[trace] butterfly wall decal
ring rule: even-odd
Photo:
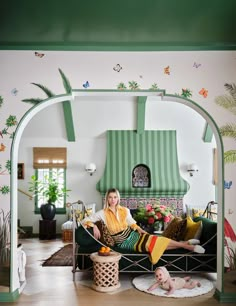
[[[208,90],[204,88],[202,88],[199,92],[199,94],[203,96],[205,98],[207,98],[208,94]]]
[[[119,65],[121,64],[117,64],[114,68],[113,66],[113,70],[117,72],[120,72],[122,69],[123,68]]]
[[[11,91],[11,94],[15,96],[18,94],[18,90],[15,88],[14,87]]]
[[[164,74],[170,75],[170,66],[168,66],[164,68]]]
[[[90,87],[90,85],[88,81],[85,81],[87,82],[83,84],[83,87],[86,88]]]
[[[194,62],[193,67],[198,68],[202,65],[199,63]]]
[[[44,57],[45,54],[43,53],[35,52],[35,54],[34,52],[35,56],[40,58]]]
[[[224,181],[224,189],[230,189],[232,185],[232,181]]]

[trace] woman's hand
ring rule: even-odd
[[[94,224],[93,230],[94,236],[96,239],[100,239],[101,235],[101,234],[97,226],[97,225]]]
[[[147,232],[140,227],[138,227],[137,230],[139,234],[146,234]]]

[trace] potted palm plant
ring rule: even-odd
[[[70,190],[60,186],[60,185],[57,178],[52,178],[48,176],[45,176],[43,180],[38,180],[36,176],[32,174],[31,179],[32,180],[28,183],[30,184],[29,191],[32,192],[34,197],[37,196],[39,201],[41,197],[42,198],[47,200],[47,203],[42,204],[40,207],[40,212],[43,219],[48,220],[53,220],[54,216],[55,216],[56,210],[55,204],[57,200],[64,198]]]

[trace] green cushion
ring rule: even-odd
[[[94,240],[92,236],[89,235],[85,229],[81,226],[79,226],[75,231],[75,240],[80,246],[87,247],[96,247],[100,245],[100,244]],[[93,228],[89,228],[88,230],[92,235],[93,233]]]
[[[209,239],[217,233],[217,224],[216,222],[209,219],[205,217],[201,216],[194,218],[194,220],[195,222],[200,221],[202,221],[203,226],[202,233],[200,239],[202,244],[209,240]],[[216,237],[215,237],[212,242],[212,243],[216,244]]]

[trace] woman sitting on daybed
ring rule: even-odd
[[[86,218],[82,222],[86,228],[93,227],[93,232],[96,239],[100,238],[101,234],[95,223],[98,221],[102,221],[106,225],[116,244],[118,247],[128,250],[137,251],[141,253],[145,252],[149,253],[152,264],[156,264],[164,252],[165,250],[181,248],[198,253],[204,253],[205,249],[199,245],[193,245],[199,243],[199,241],[194,239],[182,242],[178,242],[165,237],[159,237],[154,235],[150,235],[137,225],[131,214],[129,209],[120,205],[120,195],[118,190],[114,188],[107,190],[105,198],[105,204],[103,209]]]

